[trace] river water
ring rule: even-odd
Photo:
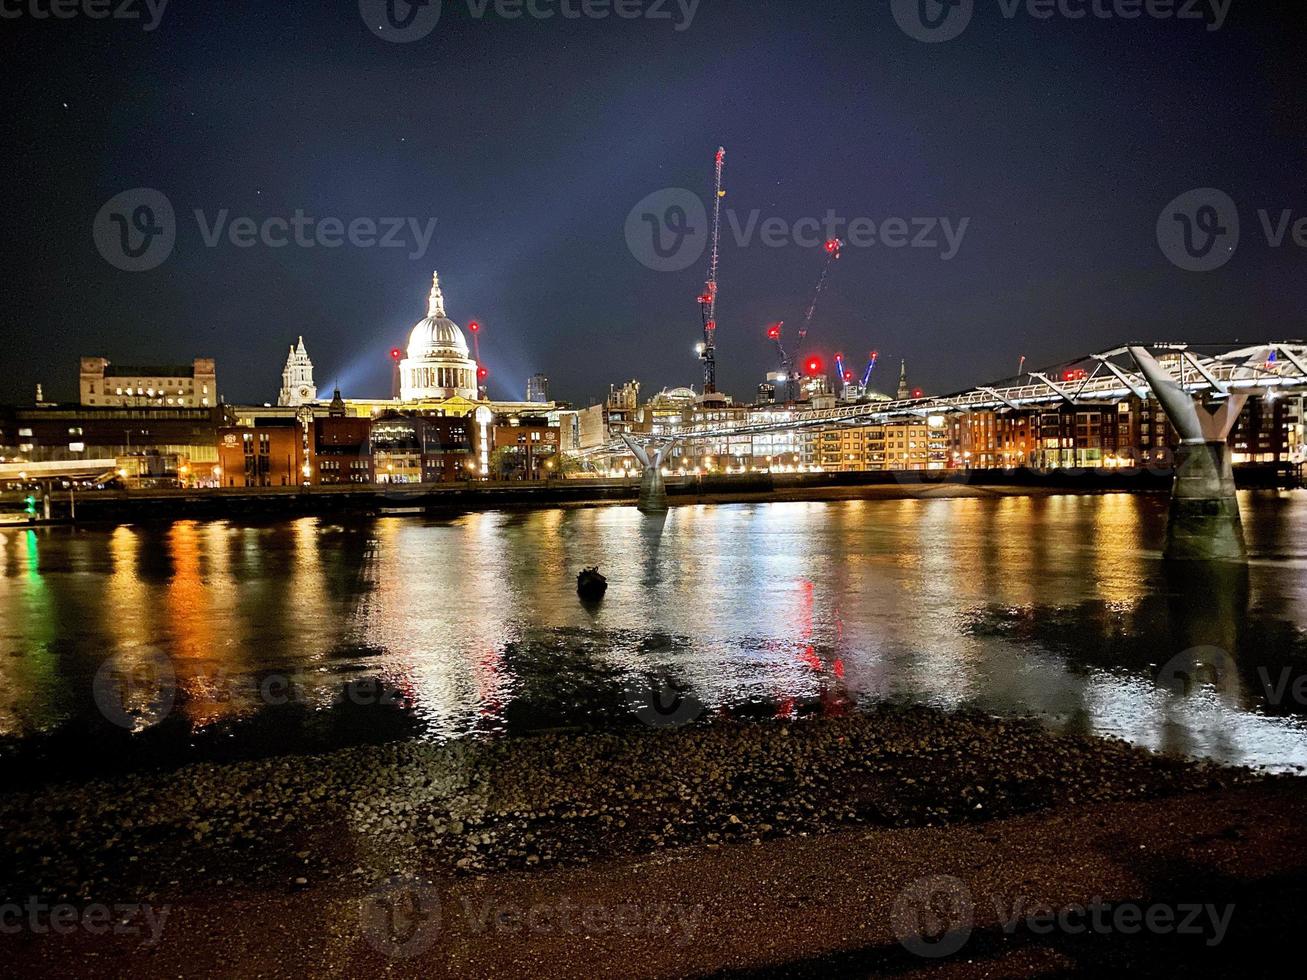
[[[610,728],[853,711],[886,700],[1036,717],[1057,730],[1111,734],[1154,749],[1280,769],[1307,766],[1307,493],[1241,496],[1251,556],[1247,566],[1177,570],[1161,561],[1166,499],[1132,494],[681,506],[660,520],[621,506],[476,513],[450,518],[305,519],[273,524],[189,522],[103,529],[2,529],[0,540],[0,776],[34,778],[408,738],[439,740],[565,728]],[[586,606],[575,595],[576,572],[598,563],[611,584],[603,603]]]

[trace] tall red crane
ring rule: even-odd
[[[698,352],[704,367],[704,394],[716,393],[715,333],[717,328],[716,313],[717,305],[721,202],[725,195],[723,176],[725,149],[719,146],[715,155],[715,172],[712,227],[708,273],[703,293],[697,298],[701,309],[703,340],[698,347]]]

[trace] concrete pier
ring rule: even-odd
[[[1199,444],[1182,444],[1177,451],[1175,477],[1171,500],[1165,552],[1168,558],[1240,560],[1246,556],[1246,552],[1228,445],[1224,442],[1206,442]]]
[[[1244,560],[1246,551],[1227,438],[1246,401],[1247,395],[1224,392],[1221,398],[1209,404],[1200,403],[1171,378],[1168,372],[1142,347],[1130,347],[1130,352],[1180,437],[1164,555],[1172,560]]]
[[[629,436],[623,435],[623,439],[643,468],[640,491],[637,506],[640,511],[647,514],[659,514],[668,512],[668,501],[666,487],[661,471],[665,459],[675,444],[675,440],[651,439],[641,443]]]
[[[659,468],[651,465],[644,467],[637,507],[642,513],[662,513],[668,510],[668,497],[665,483]]]

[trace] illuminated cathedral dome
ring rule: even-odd
[[[411,359],[452,354],[461,358],[467,358],[469,349],[461,330],[445,313],[443,295],[439,285],[438,274],[433,274],[433,285],[429,300],[428,316],[416,324],[410,334],[407,353]]]
[[[474,400],[478,397],[476,363],[469,358],[469,348],[461,330],[446,314],[443,295],[437,274],[433,274],[433,285],[429,298],[428,315],[414,326],[410,334],[406,359],[400,363],[401,401],[463,397]]]

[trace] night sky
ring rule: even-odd
[[[913,382],[938,393],[1013,374],[1021,354],[1035,367],[1134,339],[1243,340],[1303,337],[1307,249],[1267,244],[1257,209],[1307,216],[1307,108],[1300,4],[1234,0],[1219,31],[1193,20],[1005,17],[1000,0],[978,0],[966,31],[947,43],[921,44],[898,27],[886,1],[702,0],[689,25],[674,1],[667,20],[474,18],[466,1],[446,0],[436,29],[411,44],[382,41],[364,24],[357,1],[173,0],[152,32],[140,20],[32,19],[27,0],[3,0],[22,17],[1,20],[7,94],[3,121],[3,365],[0,401],[30,401],[39,380],[50,399],[75,399],[78,355],[99,354],[126,365],[214,356],[227,401],[275,400],[287,345],[303,334],[325,395],[337,378],[348,397],[390,394],[389,352],[424,313],[432,269],[439,269],[453,319],[481,321],[492,398],[521,397],[527,374],[547,372],[554,396],[581,403],[634,376],[650,391],[702,380],[695,355],[704,260],[678,272],[652,272],[633,257],[624,229],[635,203],[660,189],[686,187],[708,198],[713,150],[726,146],[727,204],[739,221],[825,216],[968,219],[964,238],[950,261],[936,248],[847,247],[819,305],[807,351],[828,357],[841,348],[861,367],[873,347],[883,354],[877,386],[893,390],[899,357],[907,358]],[[764,335],[769,321],[801,322],[825,258],[820,246],[740,244],[729,224],[723,241],[719,322],[720,387],[746,400],[775,361]],[[437,219],[426,255],[406,231],[406,247],[206,247],[194,211],[263,220],[303,212],[314,217]],[[1226,266],[1207,274],[1179,270],[1159,249],[1155,228],[1165,205],[1184,192],[1209,185],[1227,192],[1239,206],[1241,243]],[[93,219],[111,197],[138,186],[162,191],[177,212],[176,248],[157,269],[127,273],[105,261],[92,236]]]

